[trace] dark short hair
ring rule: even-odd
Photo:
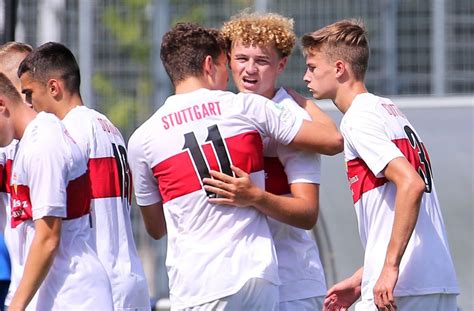
[[[80,70],[75,58],[71,51],[65,46],[56,42],[48,42],[33,50],[21,63],[18,70],[18,77],[21,77],[25,73],[29,73],[32,79],[39,82],[46,83],[49,79],[56,78],[62,80],[65,84],[66,90],[72,93],[80,93]]]
[[[215,63],[219,56],[225,52],[225,42],[220,32],[215,29],[205,28],[193,23],[178,23],[163,36],[160,52],[160,57],[167,73],[174,85],[179,82],[190,76],[194,76],[199,77],[203,75],[203,69],[202,67],[206,57],[210,55]]]

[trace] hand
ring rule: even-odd
[[[361,288],[360,281],[356,281],[353,276],[346,279],[336,284],[328,290],[326,297],[324,301],[323,311],[330,311],[334,310],[341,311],[346,311],[360,296],[361,292]]]
[[[379,310],[387,310],[389,311],[397,309],[393,293],[394,289],[398,279],[398,275],[399,271],[398,267],[384,265],[381,273],[375,285],[373,290],[374,298],[374,302]]]
[[[236,177],[234,177],[215,171],[209,171],[213,179],[204,177],[203,181],[205,190],[217,194],[218,198],[209,198],[209,203],[224,204],[242,207],[251,206],[258,198],[262,192],[262,190],[253,184],[248,173],[232,165],[231,168]]]
[[[11,301],[9,307],[8,305],[8,310],[15,311],[24,311],[26,308],[25,304],[21,303],[17,300],[20,300],[15,298],[17,297],[13,297]]]
[[[294,99],[296,103],[304,109],[306,109],[307,105],[310,104],[314,104],[312,100],[305,97],[301,95],[294,90],[289,88],[286,88],[287,93]]]

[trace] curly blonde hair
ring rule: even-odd
[[[231,17],[229,21],[225,22],[221,30],[226,41],[229,52],[233,42],[238,41],[247,46],[255,45],[259,46],[274,45],[278,52],[283,57],[290,55],[296,42],[296,36],[293,29],[294,20],[290,18],[287,18],[278,14],[272,13],[251,13],[245,11]]]

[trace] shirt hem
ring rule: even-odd
[[[460,294],[460,292],[459,287],[436,287],[432,288],[428,288],[413,290],[415,289],[394,290],[394,297],[417,296],[435,294],[456,294],[456,295]],[[366,295],[362,297],[362,299],[367,300],[367,299],[371,300],[373,299],[373,295]]]
[[[273,277],[263,274],[256,275],[252,275],[245,278],[235,286],[229,288],[223,291],[209,295],[203,298],[189,303],[183,304],[175,303],[171,302],[171,310],[179,310],[198,306],[202,304],[208,303],[218,299],[232,295],[238,292],[250,279],[257,278],[265,279],[267,281],[276,285],[280,285],[279,281],[277,276]]]

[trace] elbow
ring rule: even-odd
[[[53,235],[49,237],[42,243],[42,248],[51,254],[55,253],[59,247],[60,241],[60,236],[58,235]]]
[[[338,132],[337,135],[335,135],[334,139],[328,154],[326,155],[334,156],[332,155],[336,155],[342,152],[344,147],[344,144],[342,135]]]
[[[426,186],[424,182],[421,178],[417,173],[415,173],[410,176],[406,178],[404,183],[400,191],[405,193],[417,204],[415,205],[419,207],[422,197],[426,189]]]
[[[166,235],[167,232],[166,229],[162,230],[152,229],[147,229],[147,231],[150,237],[151,237],[155,240],[159,240]]]
[[[411,189],[419,200],[421,200],[421,198],[423,195],[426,189],[426,186],[424,182],[418,174],[417,178],[413,178],[409,186],[409,189]]]
[[[304,221],[302,221],[300,228],[306,230],[311,230],[316,225],[317,221],[317,212],[313,211],[310,211],[305,217]]]

